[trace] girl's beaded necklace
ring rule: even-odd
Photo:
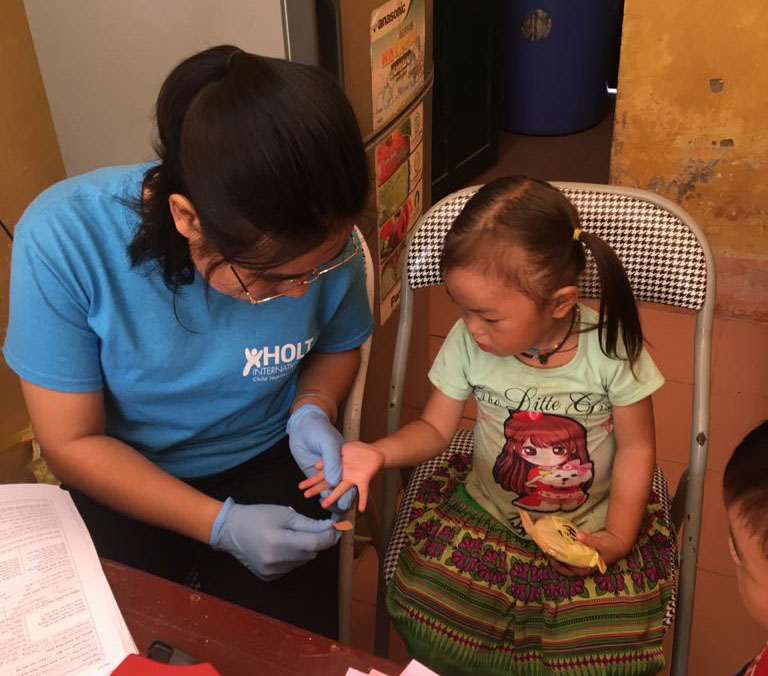
[[[520,355],[529,359],[537,358],[540,364],[545,365],[548,361],[550,356],[560,351],[562,347],[573,331],[575,325],[580,322],[580,310],[578,304],[575,304],[570,325],[566,334],[559,342],[548,348],[537,348],[533,347],[524,352],[521,352]]]

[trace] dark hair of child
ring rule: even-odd
[[[724,501],[727,508],[737,506],[738,512],[750,534],[758,538],[764,553],[768,558],[768,419],[747,435],[735,449],[725,468],[723,480]]]
[[[157,139],[155,148],[160,161],[144,174],[143,197],[135,205],[142,223],[128,251],[133,265],[154,260],[163,272],[165,282],[173,291],[195,279],[187,240],[176,231],[167,198],[175,192],[188,198],[198,214],[207,253],[216,254],[206,276],[226,260],[256,270],[277,266],[294,259],[322,245],[330,236],[348,228],[365,208],[369,187],[368,167],[361,135],[353,110],[334,78],[317,68],[246,53],[236,47],[225,45],[203,51],[179,63],[163,83],[156,105]]]
[[[554,291],[563,286],[576,285],[586,263],[584,246],[591,252],[597,268],[601,291],[598,328],[601,349],[608,357],[627,358],[632,365],[642,350],[643,337],[636,304],[628,278],[617,256],[605,242],[593,233],[582,231],[576,241],[573,234],[581,224],[574,205],[555,187],[543,181],[522,176],[511,176],[497,179],[483,186],[467,203],[447,234],[441,261],[441,270],[460,267],[481,267],[513,285],[541,304],[545,304]],[[625,352],[618,350],[619,333]]]

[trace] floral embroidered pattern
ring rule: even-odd
[[[639,592],[646,588],[651,589],[655,588],[659,581],[668,577],[673,556],[671,539],[658,531],[652,535],[641,545],[633,549],[627,557],[627,565],[635,590]]]
[[[481,580],[492,586],[502,587],[506,581],[508,572],[507,554],[503,551],[485,543],[482,538],[472,538],[469,533],[465,533],[459,543],[450,548],[447,558],[444,562],[447,567],[455,568],[458,572],[470,575],[473,580],[477,581]],[[446,538],[441,537],[450,531],[452,536],[456,529],[445,527],[433,538],[439,547],[446,544]],[[424,537],[429,538],[428,529],[435,527],[425,523],[423,531]],[[436,551],[436,546],[430,543],[430,551]]]
[[[457,547],[454,548],[449,559],[446,561],[446,565],[454,567],[460,571],[473,572],[478,564],[482,550],[483,540],[479,538],[472,538],[469,534],[465,534]]]
[[[426,505],[435,504],[440,501],[444,483],[433,478],[427,478],[420,486],[415,500]]]
[[[425,514],[426,510],[424,507],[418,507],[414,506],[410,512],[409,519],[412,521],[422,517]]]
[[[471,455],[456,453],[449,458],[449,466],[463,475],[467,473],[471,467],[472,461]]]
[[[528,563],[515,563],[509,572],[510,583],[508,593],[517,600],[522,602],[535,601],[540,600],[542,593],[541,581],[543,567]]]
[[[625,582],[624,577],[618,565],[612,564],[607,570],[605,574],[597,574],[593,576],[597,595],[602,596],[609,594],[617,595],[625,590]]]
[[[506,553],[490,546],[486,546],[482,554],[476,569],[476,575],[490,585],[501,587],[507,579]]]
[[[586,586],[584,577],[565,577],[556,572],[550,564],[516,563],[509,572],[510,584],[507,592],[520,602],[536,601],[544,598],[550,601],[561,601],[580,597],[585,598],[589,595]]]
[[[424,555],[430,558],[440,558],[443,554],[447,545],[452,541],[456,533],[456,529],[448,526],[442,526],[437,519],[433,518],[416,525],[414,532],[414,543],[425,541],[419,552]]]
[[[589,595],[586,589],[584,577],[566,577],[556,573],[550,565],[545,568],[548,576],[542,582],[542,586],[545,598],[552,601],[559,601],[576,597],[588,597]]]

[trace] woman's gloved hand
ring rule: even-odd
[[[332,528],[332,519],[316,520],[305,516],[286,506],[272,505],[239,505],[230,497],[224,503],[214,522],[209,542],[214,549],[226,551],[237,559],[260,579],[266,581],[274,580],[316,557],[318,552],[331,547],[339,540],[340,533]]]
[[[317,472],[316,463],[321,460],[325,479],[333,488],[341,481],[342,471],[340,450],[344,442],[343,437],[331,422],[325,411],[316,405],[306,404],[296,409],[289,418],[287,425],[287,431],[289,435],[289,446],[293,457],[307,478],[314,476]],[[346,512],[351,508],[356,494],[356,488],[352,488],[341,496],[332,508],[335,512]],[[331,493],[330,488],[321,493],[321,501]]]

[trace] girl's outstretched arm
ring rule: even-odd
[[[364,510],[367,502],[368,486],[379,469],[412,466],[436,456],[450,444],[459,426],[465,403],[447,396],[438,389],[433,389],[420,419],[407,424],[393,434],[370,444],[355,442],[345,444],[342,449],[342,480],[321,504],[326,508],[334,503],[337,498],[353,486],[357,486],[360,493],[359,510]],[[321,472],[299,484],[306,497],[311,497],[330,487]],[[322,470],[322,464],[318,463],[318,469]]]
[[[616,441],[616,453],[613,466],[608,511],[605,530],[593,533],[579,533],[580,540],[598,549],[606,563],[611,564],[627,555],[635,543],[649,499],[655,462],[655,429],[652,402],[649,396],[631,405],[613,407],[613,418]]]

